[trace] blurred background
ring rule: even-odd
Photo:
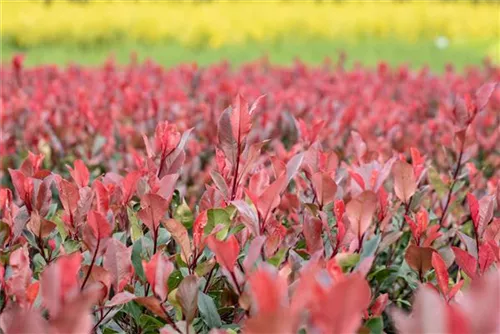
[[[170,66],[181,63],[196,62],[201,65],[227,60],[236,65],[266,56],[272,63],[289,64],[297,57],[306,62],[316,64],[327,58],[335,60],[344,54],[348,67],[357,62],[370,66],[383,60],[392,65],[407,64],[414,68],[429,65],[433,71],[442,71],[449,62],[459,69],[469,65],[482,64],[486,59],[500,63],[500,1],[303,1],[299,2],[281,1],[155,1],[9,1],[1,0],[2,62],[8,62],[14,54],[25,53],[25,65],[74,63],[89,65],[99,64],[111,55],[120,63],[129,63],[132,53],[140,62],[148,57],[163,65]]]

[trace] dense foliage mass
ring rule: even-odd
[[[259,2],[255,1],[220,2],[216,1],[95,1],[32,1],[26,2],[2,1],[2,36],[4,41],[24,48],[54,43],[94,45],[123,39],[150,43],[173,41],[188,47],[208,47],[215,48],[226,45],[237,45],[250,42],[279,42],[287,38],[300,39],[342,39],[352,41],[365,38],[394,38],[411,42],[423,39],[432,40],[441,36],[459,44],[485,40],[493,43],[498,41],[498,4],[493,1],[383,1],[308,1],[298,2],[276,1]]]
[[[202,69],[189,64],[167,70],[149,62],[119,68],[110,61],[99,68],[45,66],[24,70],[22,57],[15,57],[11,65],[2,67],[0,230],[0,328],[6,333],[156,333],[221,333],[225,332],[266,333],[490,333],[499,331],[500,291],[499,147],[500,69],[492,67],[470,69],[461,75],[450,68],[439,78],[426,70],[416,72],[381,64],[375,70],[356,68],[347,72],[340,63],[311,68],[298,62],[292,67],[280,68],[261,61],[232,71],[227,63]]]

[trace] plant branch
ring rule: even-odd
[[[96,260],[99,247],[100,243],[100,239],[97,239],[97,243],[96,248],[93,255],[90,265],[80,290],[83,291],[84,288],[89,278],[94,265]]]
[[[453,174],[453,179],[452,183],[448,192],[447,198],[443,211],[442,215],[439,221],[439,225],[442,225],[443,220],[446,216],[447,210],[450,204],[451,198],[453,191],[453,189],[456,183],[459,172],[460,171],[463,157],[465,139],[462,141],[458,160],[457,165]]]

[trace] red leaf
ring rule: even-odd
[[[482,238],[485,230],[490,221],[492,220],[494,212],[494,205],[495,205],[493,196],[483,196],[479,202],[479,220],[477,228],[477,232],[480,238]]]
[[[71,334],[90,333],[94,325],[93,323],[93,319],[90,313],[91,308],[98,300],[100,291],[97,287],[87,289],[82,292],[77,294],[65,303],[64,307],[59,314],[54,318],[52,314],[50,321],[49,319],[51,329],[48,331],[51,333],[66,333]]]
[[[100,213],[91,209],[88,214],[87,218],[87,222],[91,229],[96,239],[100,239],[109,238],[111,235],[113,230],[111,225],[105,217]]]
[[[44,306],[47,308],[51,317],[58,315],[63,309],[63,302],[67,296],[74,296],[75,293],[79,291],[80,287],[78,283],[78,274],[80,269],[82,258],[81,253],[72,253],[74,254],[61,256],[54,262],[49,265],[41,274],[41,292]]]
[[[287,304],[288,294],[287,292],[288,286],[286,279],[277,273],[275,268],[267,266],[261,266],[253,273],[252,273],[248,280],[250,287],[251,294],[253,298],[254,304],[251,309],[253,310],[256,316],[266,314],[274,314]]]
[[[494,91],[497,86],[498,83],[494,82],[490,82],[492,83],[487,83],[482,85],[476,92],[476,103],[477,111],[479,112],[483,110],[486,106]]]
[[[353,199],[347,204],[346,209],[346,213],[351,223],[351,228],[354,234],[360,239],[365,232],[371,224],[372,218],[377,208],[377,204],[378,202],[376,194],[371,191],[365,191],[357,197]]]
[[[184,278],[181,282],[177,290],[176,294],[176,298],[180,305],[184,316],[188,325],[192,322],[195,317],[197,309],[198,293],[198,278],[194,275],[189,275]]]
[[[248,104],[246,100],[239,94],[238,94],[233,102],[230,119],[232,133],[239,146],[244,141],[247,135],[251,131],[252,122],[250,113],[248,109]]]
[[[217,262],[223,267],[229,271],[234,273],[234,267],[238,256],[240,251],[240,247],[238,242],[235,236],[231,235],[226,241],[222,241],[218,240],[215,236],[212,235],[207,238],[207,244],[211,251],[215,254]]]
[[[303,228],[303,232],[306,243],[307,250],[310,255],[312,255],[317,252],[323,252],[322,227],[322,223],[320,219],[308,216],[304,220]]]
[[[130,200],[134,194],[136,190],[137,183],[141,177],[142,173],[138,171],[135,171],[130,173],[125,176],[122,181],[123,195],[122,200],[122,204],[127,204]]]
[[[355,172],[350,170],[349,173],[350,175],[356,182],[361,188],[361,190],[365,190],[366,189],[364,180],[363,179],[361,175]]]
[[[373,317],[377,317],[381,316],[387,305],[389,300],[389,297],[387,293],[386,293],[379,295],[371,307],[370,311]]]
[[[407,204],[417,189],[417,185],[415,175],[412,166],[404,161],[398,159],[393,165],[394,187],[395,193],[398,198],[403,202]]]
[[[477,263],[476,259],[471,255],[465,251],[457,247],[452,247],[452,249],[455,255],[455,260],[457,264],[470,278],[476,278]]]
[[[196,219],[193,224],[193,244],[196,249],[200,250],[204,248],[203,238],[204,236],[204,229],[208,221],[207,210],[205,210],[201,212],[200,213]]]
[[[320,206],[326,205],[334,201],[337,190],[337,186],[333,179],[332,179],[328,173],[318,172],[313,175],[311,179]]]
[[[121,292],[125,286],[129,282],[133,275],[133,268],[131,258],[132,248],[127,248],[123,243],[116,239],[112,238],[108,242],[106,250],[104,254],[104,268],[112,275],[112,284],[116,292]]]
[[[480,272],[483,273],[495,262],[495,256],[494,252],[488,243],[484,243],[486,244],[482,244],[479,248],[479,253],[478,257],[479,267]]]
[[[169,202],[160,196],[155,194],[145,194],[141,199],[141,210],[137,214],[138,218],[154,233],[156,233],[162,219],[167,211],[169,206]]]
[[[326,333],[356,333],[361,323],[363,312],[368,308],[371,298],[371,293],[369,285],[361,275],[350,275],[349,277],[335,284],[326,291],[319,290],[316,295],[315,301],[311,308],[311,313],[312,321],[319,330],[319,332]]]
[[[410,229],[414,238],[417,243],[420,239],[421,233],[420,235],[420,230],[414,221],[407,215],[404,216],[406,221],[410,227]]]
[[[168,294],[168,279],[170,275],[174,269],[174,265],[161,253],[156,253],[149,262],[143,264],[144,269],[147,280],[150,285],[151,285],[153,293],[162,301],[166,301]]]
[[[446,265],[444,261],[441,256],[437,252],[433,252],[432,255],[432,265],[436,273],[436,278],[442,294],[445,298],[448,294],[449,288],[448,281],[449,283],[449,277]]]
[[[75,160],[74,165],[74,169],[67,165],[68,170],[69,170],[72,177],[79,188],[84,187],[88,185],[89,184],[90,176],[89,172],[83,161],[78,159],[79,160]]]
[[[21,171],[17,170],[9,169],[9,173],[11,177],[13,185],[17,192],[20,198],[24,201],[26,200],[25,182],[26,178],[24,174]]]
[[[407,250],[405,255],[405,259],[409,266],[420,274],[424,274],[432,268],[432,256],[434,249],[427,247],[419,247],[414,245],[410,245]]]
[[[477,229],[479,222],[479,204],[477,199],[472,193],[468,193],[467,196],[467,200],[469,207],[470,212],[475,229],[477,230]]]
[[[63,206],[65,210],[68,215],[72,215],[77,208],[80,197],[78,187],[74,184],[67,181],[62,178],[59,183],[59,197]]]
[[[457,293],[461,288],[463,285],[465,281],[463,280],[461,280],[453,286],[450,290],[448,294],[448,300],[452,300]]]
[[[345,212],[345,205],[343,201],[344,200],[336,200],[334,206],[334,211],[337,222],[341,221]]]
[[[188,233],[186,228],[181,223],[174,219],[169,219],[162,221],[165,227],[172,236],[181,249],[181,254],[185,262],[188,263],[191,261],[192,252],[191,245]]]
[[[93,181],[93,187],[95,190],[97,198],[97,210],[102,213],[105,214],[107,213],[109,209],[110,195],[108,190],[104,184],[98,180]]]
[[[161,303],[156,297],[150,296],[148,297],[140,297],[135,299],[136,302],[144,306],[156,315],[166,320],[169,319],[166,314],[163,307],[162,308]]]
[[[218,139],[221,150],[224,152],[226,159],[228,159],[232,166],[236,166],[237,146],[237,138],[234,137],[232,128],[231,115],[232,111],[231,108],[227,108],[221,115],[219,120],[218,127]]]

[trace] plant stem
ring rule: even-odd
[[[452,183],[448,192],[447,198],[443,212],[441,217],[439,221],[439,225],[442,225],[442,221],[443,222],[445,217],[450,203],[453,190],[454,187],[456,183],[459,172],[461,168],[462,161],[465,142],[465,137],[464,135],[464,140],[462,141],[458,160],[456,168],[453,175],[453,179]]]
[[[235,199],[237,187],[237,183],[239,168],[241,151],[240,144],[240,140],[238,137],[238,141],[237,146],[238,144],[237,153],[237,154],[235,170],[233,178],[233,182],[232,187],[230,200],[232,201]]]
[[[169,324],[179,333],[182,333],[177,326],[167,311],[162,303],[160,303],[160,307],[161,307],[165,315],[166,315],[166,319]]]
[[[93,255],[90,265],[80,290],[83,291],[84,288],[89,278],[94,265],[96,260],[99,247],[100,243],[100,239],[97,239],[97,243],[96,248]]]
[[[231,271],[230,273],[231,277],[232,278],[234,282],[239,296],[241,296],[242,292],[241,287],[240,287],[235,275],[234,272]]]
[[[209,273],[209,275],[206,281],[205,288],[204,286],[203,293],[205,293],[205,295],[208,291],[210,283],[210,281],[215,270],[216,266],[214,264],[214,266]]]
[[[109,313],[112,311],[113,307],[111,307],[103,316],[102,314],[99,320],[94,326],[91,331],[91,332],[95,332],[96,331],[98,327]]]

